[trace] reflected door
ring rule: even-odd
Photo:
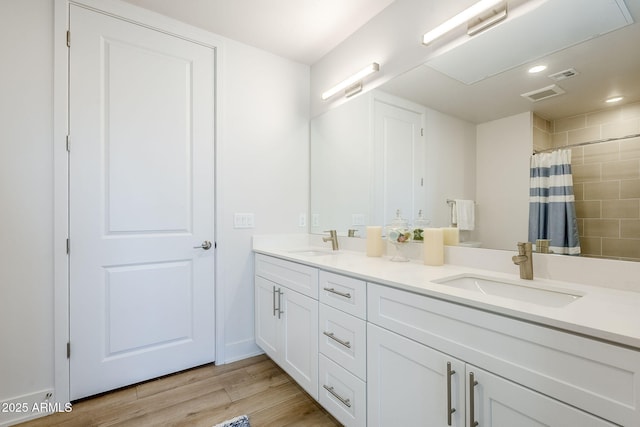
[[[375,217],[373,224],[388,224],[396,217],[396,210],[400,209],[403,218],[411,220],[417,218],[418,209],[425,209],[426,194],[424,188],[424,171],[425,157],[422,126],[422,114],[376,100],[374,104],[375,117],[374,122],[374,161],[376,173],[376,177],[373,213]],[[381,213],[384,217],[380,218]]]
[[[71,40],[69,69],[70,77],[69,112],[71,144],[69,159],[70,271],[70,393],[73,400],[213,361],[214,353],[214,251],[205,241],[214,241],[214,119],[214,81],[215,51],[210,48],[73,5],[70,9]]]

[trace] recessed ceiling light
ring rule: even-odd
[[[613,103],[621,101],[624,98],[621,96],[615,96],[617,97],[612,97],[606,100],[605,102],[609,103]]]
[[[532,74],[538,73],[543,71],[548,68],[547,67],[546,65],[539,65],[532,67],[527,71]]]

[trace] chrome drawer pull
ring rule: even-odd
[[[350,408],[351,406],[350,399],[346,398],[346,399],[340,396],[334,391],[334,387],[330,387],[326,385],[323,385],[324,388],[336,398],[346,406]]]
[[[475,398],[474,387],[479,384],[475,379],[474,373],[470,371],[469,376],[469,423],[470,427],[475,427],[479,425],[479,422],[475,420]]]
[[[456,373],[456,371],[452,369],[451,363],[447,361],[447,425],[452,426],[452,416],[456,409],[452,408],[451,383],[451,379],[452,375]]]
[[[276,286],[273,286],[273,315],[275,318],[277,310],[276,305]]]
[[[351,294],[349,293],[344,293],[337,291],[333,288],[329,288],[325,287],[324,289],[325,291],[333,293],[346,298],[351,298]]]
[[[284,311],[282,311],[282,297],[283,293],[280,287],[277,291],[278,295],[278,305],[277,309],[278,319],[280,319],[282,313],[283,315]]]
[[[337,342],[342,345],[348,348],[351,348],[350,342],[348,341],[344,341],[334,336],[334,333],[324,331],[323,334]]]

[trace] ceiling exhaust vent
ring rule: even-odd
[[[556,81],[560,81],[569,78],[573,77],[579,74],[574,68],[570,68],[550,75],[548,77]]]
[[[552,85],[536,90],[527,93],[521,94],[521,96],[533,102],[539,101],[563,94],[566,92],[563,89],[556,85]]]

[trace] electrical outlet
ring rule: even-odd
[[[319,214],[312,214],[312,227],[319,227],[320,217],[319,219]]]
[[[352,225],[355,226],[364,226],[364,214],[352,214]]]
[[[234,228],[254,228],[254,213],[234,213]]]
[[[304,213],[300,213],[299,216],[299,224],[298,222],[299,227],[305,227],[306,225],[306,214]]]

